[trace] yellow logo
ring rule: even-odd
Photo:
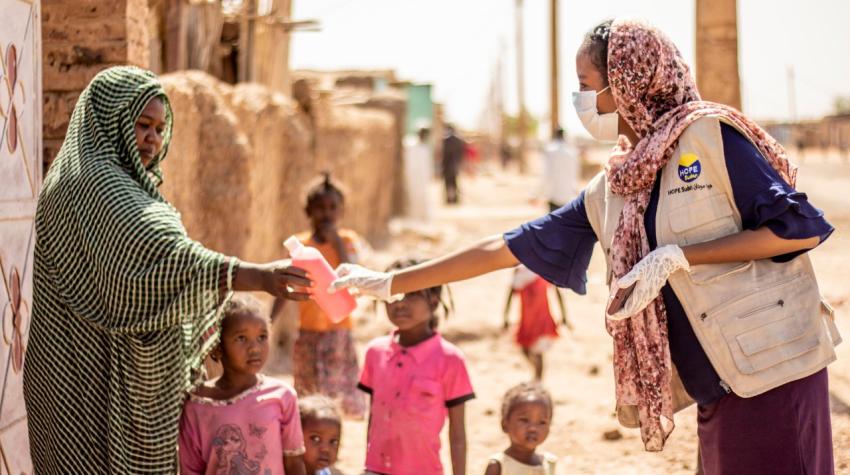
[[[678,175],[681,180],[687,183],[694,181],[701,175],[701,164],[697,155],[692,153],[686,153],[681,155],[678,164]]]

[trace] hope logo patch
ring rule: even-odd
[[[689,183],[699,178],[701,171],[701,164],[697,155],[691,153],[687,153],[680,156],[678,167],[678,175],[681,180],[687,183]]]

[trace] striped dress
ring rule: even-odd
[[[45,179],[38,203],[34,265],[33,317],[24,369],[24,389],[33,461],[37,474],[175,473],[178,425],[183,395],[206,354],[217,342],[222,305],[229,297],[235,260],[208,250],[188,238],[177,211],[159,194],[159,163],[166,154],[171,134],[171,112],[163,90],[153,74],[134,67],[115,67],[99,73],[81,95],[73,113],[64,144]],[[163,150],[145,170],[135,143],[134,124],[144,107],[154,96],[163,99],[168,117]]]

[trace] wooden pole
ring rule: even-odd
[[[252,55],[253,73],[252,81],[265,85],[274,90],[289,93],[291,89],[289,69],[289,47],[291,35],[290,30],[295,25],[291,23],[291,8],[292,2],[288,0],[271,0],[271,15],[275,15],[273,22],[271,16],[259,17],[254,27]]]
[[[240,18],[238,69],[238,82],[248,82],[253,80],[253,48],[254,50],[253,31],[254,19],[256,12],[256,0],[244,0],[242,14]]]
[[[519,166],[519,172],[524,175],[527,171],[526,144],[527,118],[525,105],[524,82],[524,56],[523,25],[523,0],[516,0],[516,38],[517,72],[518,104],[518,119],[517,124],[519,140],[519,148],[518,152]]]
[[[795,76],[794,67],[791,65],[787,65],[787,81],[789,114],[791,121],[796,122],[797,120],[796,93]]]
[[[741,101],[738,59],[737,6],[737,0],[696,0],[696,72],[698,88],[703,99],[721,103],[740,109]]]
[[[550,89],[550,132],[554,138],[554,131],[560,127],[559,114],[559,68],[558,45],[558,0],[550,0],[551,32],[551,57],[550,62],[551,66]]]

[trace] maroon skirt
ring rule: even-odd
[[[827,369],[823,369],[815,374],[783,385],[758,396],[745,399],[731,393],[712,404],[698,406],[698,434],[704,475],[754,475],[759,474],[782,475],[832,475],[834,470]]]

